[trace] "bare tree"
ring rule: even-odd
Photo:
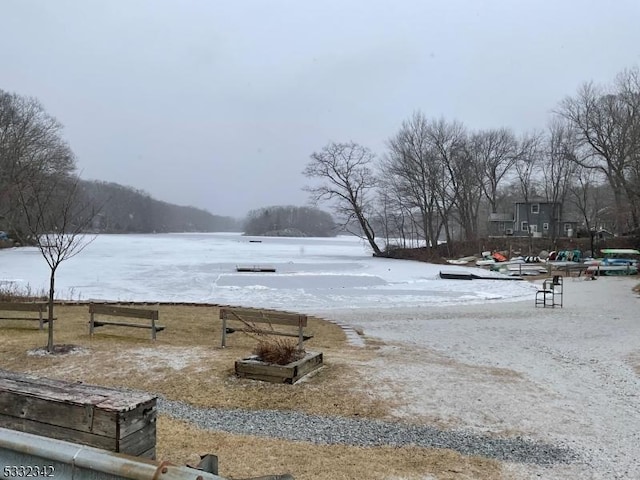
[[[388,153],[383,166],[384,177],[391,180],[399,198],[403,198],[408,214],[417,209],[418,219],[414,218],[412,223],[420,225],[421,235],[426,242],[427,246],[436,246],[439,228],[438,222],[437,193],[442,190],[442,167],[438,162],[438,158],[429,137],[429,124],[422,112],[417,112],[408,120],[403,122],[399,132],[388,141]]]
[[[440,205],[442,209],[442,220],[448,244],[452,241],[451,228],[451,212],[455,213],[466,240],[477,238],[477,226],[479,205],[482,193],[481,184],[474,161],[475,157],[471,155],[468,147],[467,134],[465,127],[458,121],[448,122],[443,119],[430,122],[428,131],[430,141],[433,146],[443,171],[442,179],[440,183]]]
[[[577,174],[580,168],[579,156],[580,154],[575,135],[571,129],[571,125],[557,119],[550,122],[548,134],[544,139],[544,145],[541,158],[542,163],[541,168],[544,192],[547,201],[564,207],[572,180]],[[561,212],[553,205],[551,221],[551,233],[552,241],[555,241],[560,233],[557,227],[560,218],[554,218]]]
[[[602,175],[594,169],[581,169],[574,175],[573,180],[568,189],[568,196],[569,202],[573,204],[582,217],[586,229],[589,233],[591,246],[592,255],[594,255],[595,249],[594,238],[601,224],[601,214],[610,208],[604,206],[599,188],[602,183],[602,179],[597,178]]]
[[[53,324],[54,312],[55,280],[57,271],[61,263],[75,256],[83,250],[95,237],[86,238],[85,233],[90,226],[97,211],[89,204],[79,202],[79,179],[75,177],[62,177],[53,175],[44,177],[35,177],[26,181],[19,193],[19,202],[24,216],[27,233],[35,243],[50,269],[48,300],[48,331],[47,352],[54,352],[54,329]]]
[[[9,227],[18,233],[24,228],[22,211],[19,207],[20,191],[24,197],[27,190],[26,186],[28,182],[32,190],[38,178],[55,175],[69,175],[75,168],[75,161],[70,149],[60,136],[61,124],[46,112],[41,104],[35,99],[8,93],[0,90],[0,217],[4,217]]]
[[[614,193],[616,216],[616,232],[622,233],[630,220],[632,228],[637,228],[640,224],[640,195],[637,194],[633,180],[629,178],[629,173],[638,170],[637,162],[640,158],[640,85],[637,69],[624,72],[619,75],[613,88],[597,87],[590,83],[583,85],[575,96],[566,98],[561,104],[558,113],[570,123],[577,133],[577,137],[586,154],[577,159],[582,167],[597,170],[605,175]]]
[[[539,176],[540,158],[541,154],[540,149],[541,136],[538,132],[533,134],[525,135],[521,141],[518,155],[518,159],[515,165],[518,186],[524,203],[527,204],[537,195],[537,189],[536,180]],[[529,245],[529,254],[533,253],[533,244],[530,217],[530,209],[526,208],[527,218]]]
[[[511,130],[503,129],[482,130],[470,135],[470,149],[475,158],[474,164],[477,170],[477,174],[481,181],[481,188],[489,203],[491,213],[497,213],[498,195],[500,185],[513,170],[517,157],[518,141]]]
[[[342,221],[345,228],[350,229],[350,225],[355,221],[359,227],[359,232],[349,231],[366,239],[376,255],[381,255],[381,251],[375,240],[376,236],[369,219],[373,216],[372,196],[378,184],[376,176],[372,168],[375,156],[369,149],[353,142],[347,143],[332,143],[327,144],[320,152],[314,152],[303,173],[306,177],[321,180],[320,185],[305,187],[315,202],[325,200],[332,201],[335,212]]]

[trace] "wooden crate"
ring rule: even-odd
[[[265,381],[273,383],[282,383],[293,384],[301,378],[311,372],[321,367],[323,363],[323,354],[318,352],[316,353],[308,352],[304,358],[286,365],[281,365],[269,364],[256,359],[255,357],[246,358],[235,362],[235,373],[240,377]]]
[[[156,433],[156,397],[145,393],[121,391],[114,389],[42,378],[0,370],[0,427],[7,428],[131,455],[155,459]]]

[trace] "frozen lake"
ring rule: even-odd
[[[439,271],[479,271],[471,268],[427,264],[419,262],[373,258],[367,245],[356,237],[316,238],[249,237],[233,233],[204,234],[100,235],[77,256],[61,264],[56,279],[57,298],[84,300],[200,302],[285,309],[310,313],[335,309],[348,309],[406,307],[530,299],[535,288],[528,282],[479,280],[467,281],[445,280],[439,278]],[[0,250],[0,284],[31,288],[36,291],[44,290],[48,284],[48,267],[37,249],[29,247]],[[275,266],[276,273],[236,272],[236,266]]]

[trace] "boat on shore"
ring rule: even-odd
[[[625,248],[619,249],[609,248],[607,249],[601,249],[602,258],[589,261],[589,265],[586,270],[587,275],[593,276],[610,275],[638,275],[638,265],[640,257],[640,250]]]

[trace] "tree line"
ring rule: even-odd
[[[62,126],[53,116],[49,115],[37,99],[6,92],[0,90],[0,230],[7,230],[12,237],[26,243],[35,242],[34,237],[48,229],[59,229],[60,219],[49,218],[50,225],[37,225],[45,230],[32,232],[34,227],[43,220],[36,222],[36,210],[41,207],[40,215],[50,215],[64,210],[62,205],[73,198],[73,208],[67,209],[68,218],[64,221],[75,226],[82,225],[87,231],[110,233],[134,233],[201,231],[238,231],[241,227],[240,222],[230,217],[215,215],[199,208],[179,206],[153,199],[146,193],[133,188],[106,182],[81,180],[77,175],[77,161],[71,149],[62,136]]]
[[[608,85],[583,84],[574,95],[568,96],[557,105],[545,129],[531,131],[518,135],[510,127],[471,131],[459,121],[428,117],[419,110],[403,122],[398,131],[386,141],[386,151],[377,155],[365,146],[352,142],[332,142],[313,154],[303,173],[315,183],[306,188],[314,202],[326,201],[331,204],[343,227],[367,239],[376,254],[382,253],[376,239],[399,243],[403,247],[417,245],[435,246],[438,241],[476,240],[483,234],[490,213],[513,212],[513,200],[528,202],[539,199],[558,203],[578,216],[585,230],[607,227],[617,234],[637,233],[640,227],[640,69],[634,68],[623,71]]]
[[[245,219],[244,230],[245,235],[285,236],[308,237],[322,237],[335,236],[337,232],[335,222],[330,214],[316,208],[310,207],[284,206],[271,206],[250,211]]]
[[[79,184],[84,202],[101,206],[91,224],[91,230],[95,232],[108,233],[151,233],[186,232],[239,231],[242,226],[240,221],[231,217],[214,215],[205,210],[190,206],[179,206],[152,198],[148,193],[132,187],[124,186],[115,183],[99,181],[87,181],[82,180]]]

